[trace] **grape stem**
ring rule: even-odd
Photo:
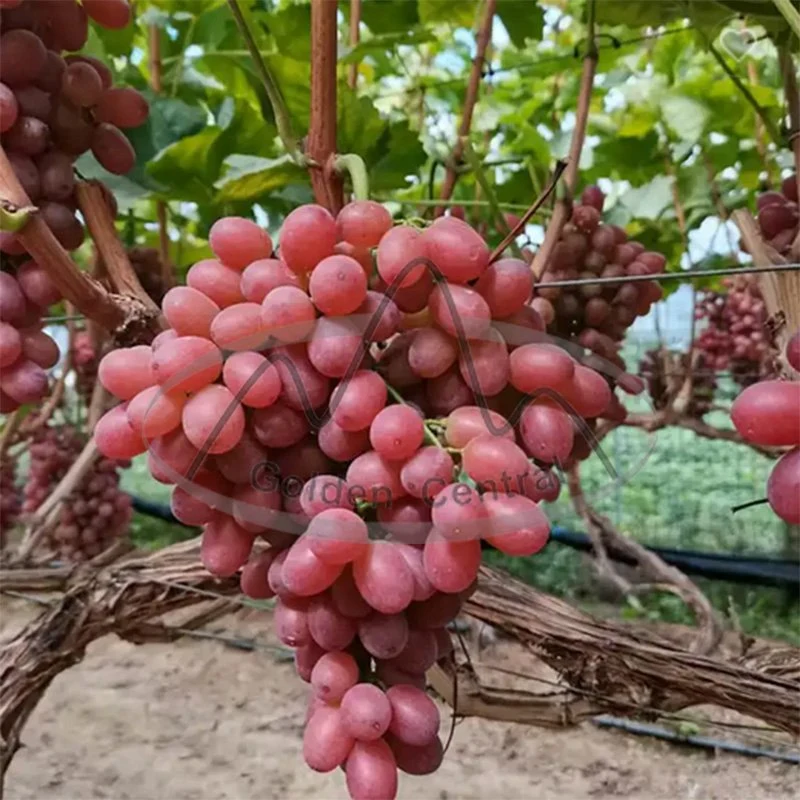
[[[27,223],[33,214],[39,210],[33,206],[27,206],[19,207],[5,200],[0,200],[0,231],[7,233],[14,233],[22,229]]]
[[[357,154],[349,153],[347,154],[337,155],[334,160],[334,168],[340,175],[345,173],[349,174],[351,181],[353,198],[357,201],[364,201],[369,199],[369,180],[366,165],[363,159]]]
[[[426,420],[423,420],[423,426],[425,435],[429,442],[430,442],[441,449],[447,450],[436,435],[428,425]],[[406,401],[399,392],[387,383],[386,384],[387,390],[391,397],[399,403],[403,405],[407,405]]]
[[[798,38],[800,38],[800,14],[790,0],[773,0],[774,5],[781,13]]]

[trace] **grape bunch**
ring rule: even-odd
[[[148,116],[148,103],[136,89],[112,86],[112,72],[98,59],[77,53],[87,42],[90,19],[105,28],[118,29],[127,26],[131,15],[127,0],[20,0],[5,0],[0,9],[0,142],[24,190],[63,247],[74,251],[84,240],[84,229],[75,212],[73,161],[89,150],[103,167],[114,174],[125,174],[134,167],[135,152],[121,129],[139,127]],[[25,252],[13,233],[0,233],[0,251],[16,256]],[[110,207],[114,205],[113,196],[105,190]]]
[[[128,462],[99,458],[61,506],[55,526],[47,534],[43,544],[65,562],[74,563],[88,560],[104,551],[117,540],[126,535],[132,512],[130,496],[119,489],[119,469],[128,466]],[[83,438],[74,428],[64,425],[47,427],[36,431],[30,445],[30,466],[24,489],[23,513],[33,513],[48,497],[80,453],[84,445]]]
[[[662,347],[648,350],[640,361],[639,373],[646,382],[649,395],[656,410],[663,410],[682,400],[680,393],[691,370],[691,394],[685,400],[681,410],[689,417],[700,418],[711,410],[717,383],[713,369],[709,369],[703,355],[692,365],[692,354],[675,351]]]
[[[169,328],[147,345],[112,351],[101,360],[97,378],[121,402],[100,420],[93,435],[106,457],[128,459],[146,451],[152,476],[174,486],[170,507],[181,522],[203,527],[201,555],[207,570],[222,577],[241,573],[242,592],[257,598],[277,596],[275,622],[280,640],[296,649],[296,671],[313,686],[303,750],[311,768],[327,771],[343,765],[352,797],[394,797],[399,769],[419,775],[434,770],[442,759],[436,708],[425,694],[425,671],[451,650],[446,628],[476,584],[483,540],[510,556],[531,556],[548,542],[549,522],[539,503],[556,499],[560,486],[554,468],[589,455],[586,429],[596,418],[625,412],[606,379],[547,338],[540,315],[529,306],[533,280],[526,262],[508,258],[491,262],[487,244],[465,221],[443,216],[425,229],[399,224],[378,203],[356,200],[335,217],[319,205],[297,207],[284,221],[277,255],[270,236],[252,221],[234,217],[219,219],[209,231],[214,256],[190,267],[186,284],[165,294],[161,307]]]
[[[758,215],[757,219],[760,230],[765,239],[782,255],[787,255],[794,240],[798,234],[800,222],[800,215],[798,211],[798,186],[797,175],[791,175],[782,182],[781,191],[773,191],[765,192],[757,198]]]
[[[87,330],[76,332],[73,338],[71,353],[71,361],[76,381],[76,391],[87,403],[91,397],[96,381],[99,358],[92,337]]]
[[[695,318],[706,322],[696,338],[695,345],[703,354],[710,368],[720,372],[729,370],[734,380],[742,386],[747,386],[774,374],[774,358],[766,327],[768,315],[755,275],[742,275],[724,279],[725,292],[706,291],[699,297],[695,311]]]
[[[735,400],[731,409],[732,420],[738,432],[746,441],[763,446],[792,448],[783,454],[772,469],[767,482],[767,500],[775,514],[789,524],[800,525],[800,380],[784,380],[772,379],[753,384],[745,389]],[[800,372],[800,330],[788,342],[785,355],[788,363],[793,370]]]
[[[6,533],[15,525],[21,510],[21,498],[19,488],[16,482],[16,459],[5,454],[0,462],[0,551],[4,547]]]
[[[43,267],[31,260],[25,260],[15,268],[3,262],[0,272],[0,413],[11,413],[24,404],[38,402],[48,391],[48,370],[57,364],[60,358],[58,347],[54,340],[42,330],[42,317],[46,308],[60,299],[60,294]]]
[[[660,253],[649,251],[639,242],[628,240],[626,232],[618,226],[603,224],[601,217],[605,196],[597,186],[590,186],[583,192],[580,203],[573,207],[571,219],[566,223],[538,284],[532,305],[546,321],[548,331],[566,339],[575,339],[582,345],[622,369],[624,364],[619,354],[620,343],[626,331],[638,316],[646,315],[654,303],[662,298],[662,289],[656,281],[636,281],[603,285],[587,283],[576,288],[547,287],[548,283],[566,280],[601,278],[619,278],[661,273],[664,269],[665,257]]]

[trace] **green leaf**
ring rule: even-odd
[[[651,0],[602,0],[597,4],[596,13],[598,22],[604,25],[624,25],[630,28],[649,26],[656,27],[675,20],[679,20],[685,13],[684,3],[679,0],[660,0],[656,3]]]
[[[374,34],[381,34],[409,30],[420,22],[417,5],[413,0],[362,0],[361,9],[361,22],[367,26]],[[350,2],[342,2],[342,8],[349,22]]]
[[[524,47],[528,39],[539,41],[542,37],[544,22],[544,13],[535,0],[498,0],[496,13],[506,30],[513,44],[519,48]]]
[[[368,98],[356,96],[353,92],[341,87],[339,93],[339,101],[337,113],[337,140],[338,150],[343,153],[357,153],[366,159],[377,143],[387,126],[387,122],[383,120],[372,102]]]
[[[147,173],[162,185],[169,187],[170,199],[198,202],[209,201],[213,199],[212,185],[217,176],[220,160],[213,151],[221,133],[221,129],[215,126],[208,126],[201,132],[183,139],[162,150],[147,166]]]
[[[399,121],[392,124],[384,138],[386,143],[380,149],[385,153],[369,165],[370,191],[389,190],[405,185],[407,176],[417,174],[426,159],[426,155],[418,135],[410,129],[405,121]]]
[[[375,54],[381,54],[388,50],[392,51],[399,46],[425,43],[437,40],[433,32],[421,26],[407,31],[392,32],[378,35],[363,40],[355,47],[349,50],[345,48],[339,58],[339,62],[344,64],[360,62],[367,56]]]
[[[453,27],[461,27],[472,28],[475,22],[476,14],[479,4],[478,0],[460,0],[456,3],[451,0],[418,0],[419,19],[425,24],[446,24]]]
[[[271,11],[267,14],[260,15],[264,25],[269,31],[275,41],[278,51],[282,53],[291,53],[293,58],[304,60],[310,59],[311,48],[310,35],[310,4],[304,3],[294,3],[286,6],[279,10]]]
[[[636,217],[654,220],[659,218],[667,208],[672,207],[672,179],[664,175],[658,175],[648,183],[638,188],[633,188],[627,191],[621,198],[621,202],[629,208]]]
[[[671,93],[663,96],[660,102],[661,113],[664,123],[683,141],[696,143],[702,136],[710,116],[709,109],[699,101],[681,94]]]
[[[84,50],[93,55],[97,53],[98,49],[102,49],[102,54],[110,56],[128,56],[131,50],[136,30],[135,25],[128,25],[121,29],[112,30],[104,28],[92,22],[89,31],[89,36]]]
[[[231,155],[223,161],[227,171],[222,179],[216,182],[215,188],[219,190],[218,201],[222,202],[235,201],[256,201],[260,198],[284,187],[288,184],[305,180],[307,174],[288,154],[275,159],[267,159],[253,156]]]

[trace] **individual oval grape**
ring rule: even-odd
[[[434,281],[429,271],[425,270],[415,282],[405,287],[391,286],[378,276],[375,288],[390,296],[400,310],[406,313],[416,313],[425,309],[428,304],[429,298],[434,286]]]
[[[49,94],[36,86],[32,86],[19,87],[14,94],[18,107],[18,113],[24,116],[28,116],[37,118],[45,122],[49,121],[52,111],[52,102]]]
[[[508,384],[510,370],[507,346],[500,333],[491,329],[485,339],[474,339],[467,343],[467,353],[459,352],[459,371],[464,382],[476,396],[492,397],[500,393]]]
[[[17,281],[25,296],[30,302],[42,308],[46,308],[60,300],[61,296],[60,292],[51,279],[46,269],[34,261],[28,260],[18,267],[16,275]]]
[[[176,331],[179,336],[197,336],[210,338],[211,323],[220,311],[219,306],[205,294],[189,286],[178,286],[170,289],[164,296],[162,303],[162,309],[169,325]]]
[[[484,522],[486,514],[480,494],[466,483],[452,483],[438,493],[432,503],[432,520],[440,536],[448,539],[459,540],[476,539],[480,537],[484,529]]]
[[[209,232],[209,245],[219,260],[228,267],[241,271],[254,261],[267,258],[271,255],[273,247],[269,234],[253,221],[245,218],[232,216],[219,219],[212,226]]]
[[[387,690],[386,695],[390,703],[392,714],[389,730],[393,736],[406,744],[422,748],[437,739],[440,722],[440,715],[435,703],[425,692],[411,686],[397,685]],[[416,633],[433,635],[428,631]]]
[[[365,299],[355,312],[360,319],[359,330],[363,331],[363,337],[372,342],[382,342],[388,340],[399,330],[401,322],[401,314],[395,303],[385,295],[374,291],[367,291]]]
[[[429,306],[435,323],[453,337],[463,339],[481,338],[486,335],[490,325],[491,317],[489,306],[479,293],[469,287],[448,283],[439,283],[433,290],[430,297]]]
[[[576,364],[567,352],[556,346],[547,344],[530,344],[516,348],[510,356],[510,382],[519,391],[531,394],[543,389],[558,393],[573,379]]]
[[[252,430],[259,442],[268,447],[283,448],[289,447],[298,443],[308,434],[309,428],[308,421],[305,415],[299,411],[291,408],[279,400],[265,408],[256,409],[252,416]]]
[[[34,329],[22,330],[21,337],[22,356],[47,371],[56,365],[60,359],[60,352],[56,343],[50,336],[43,331]]]
[[[243,405],[254,408],[265,408],[275,403],[281,392],[281,380],[277,368],[259,353],[251,352],[238,352],[228,357],[223,367],[223,380],[226,386]]]
[[[19,325],[24,318],[26,311],[26,301],[25,296],[20,286],[15,278],[10,274],[6,272],[0,272],[0,319],[8,323],[15,325]]]
[[[211,385],[196,391],[184,406],[182,414],[182,424],[184,432],[191,443],[201,451],[213,454],[226,452],[234,447],[242,436],[245,424],[244,412],[232,393],[225,386]]]
[[[462,284],[481,276],[489,264],[489,250],[482,237],[465,222],[452,218],[442,217],[423,232],[421,239],[425,246],[428,256],[448,282]]]
[[[400,473],[401,483],[410,496],[429,502],[447,485],[451,483],[453,478],[454,463],[452,458],[446,450],[437,446],[430,446],[419,449],[403,466]]]
[[[384,738],[390,747],[395,758],[398,769],[408,774],[420,776],[434,773],[441,765],[444,754],[443,746],[438,736],[427,745],[420,747],[411,746],[400,740],[390,733]]]
[[[20,404],[36,402],[46,394],[48,386],[47,374],[41,366],[26,358],[18,358],[11,365],[2,372],[2,389],[4,393]]]
[[[463,601],[459,594],[451,594],[438,591],[432,597],[425,601],[412,603],[407,612],[408,624],[414,628],[432,630],[443,627],[456,618],[462,607]]]
[[[800,525],[800,449],[795,448],[781,457],[771,471],[767,484],[767,496],[770,506],[779,517],[786,522],[793,525]]]
[[[0,368],[5,368],[10,366],[18,359],[22,352],[22,341],[18,330],[10,324],[4,322],[0,322]]]
[[[508,317],[523,309],[530,298],[533,286],[533,276],[529,266],[523,260],[508,258],[499,260],[489,265],[476,283],[474,287],[487,303],[493,318],[503,318]]]
[[[4,32],[0,38],[0,73],[4,84],[10,87],[24,86],[34,81],[45,66],[47,58],[47,50],[39,37],[29,30],[15,29]]]
[[[149,440],[169,433],[180,425],[183,408],[186,402],[186,396],[181,392],[163,392],[160,387],[152,386],[143,390],[133,397],[127,405],[126,413],[133,429]]]
[[[553,502],[557,499],[560,492],[560,482],[557,475],[551,470],[544,470],[534,465],[531,465],[531,471],[524,480],[522,493],[528,498],[537,503],[542,501]]]
[[[400,654],[384,663],[406,673],[424,675],[436,662],[438,649],[436,635],[430,630],[410,629],[407,645]],[[415,548],[410,548],[418,553],[423,575],[430,588],[429,596],[433,595],[436,591],[427,580],[422,565],[422,552]]]
[[[292,286],[300,288],[300,283],[297,275],[293,272],[279,259],[269,258],[261,258],[249,264],[242,273],[240,287],[245,299],[250,302],[262,303],[269,292],[280,286]]]
[[[421,445],[424,437],[424,427],[422,418],[416,410],[407,405],[392,405],[381,410],[373,420],[370,426],[370,441],[375,451],[385,458],[391,461],[404,461],[416,452]]]
[[[386,384],[380,376],[369,370],[360,370],[336,386],[331,396],[330,407],[332,420],[343,430],[352,432],[367,429],[380,411],[384,408],[388,395]]]
[[[146,443],[141,435],[137,433],[129,423],[124,405],[120,405],[113,408],[104,414],[97,423],[93,432],[94,439],[101,454],[107,458],[125,460],[129,459],[144,452],[146,448]]]
[[[347,788],[352,800],[394,800],[397,793],[397,766],[390,748],[382,738],[371,742],[357,741],[353,746],[345,766]]]
[[[367,428],[357,431],[348,431],[340,427],[332,418],[323,425],[318,434],[319,446],[328,457],[339,462],[347,462],[369,449],[369,433]]]
[[[222,371],[222,355],[217,347],[210,340],[197,336],[181,336],[164,344],[152,354],[152,367],[155,380],[167,390],[179,390],[185,392],[197,391],[217,380]]]
[[[446,420],[445,437],[447,444],[454,448],[461,449],[465,448],[472,439],[483,434],[487,434],[497,437],[503,437],[513,442],[515,438],[513,427],[502,415],[495,411],[477,406],[464,406],[451,412]]]
[[[367,357],[367,348],[356,322],[349,318],[334,318],[322,317],[316,321],[308,347],[308,357],[317,371],[329,378],[342,378],[358,367],[363,366]]]
[[[341,710],[324,704],[314,711],[307,723],[303,738],[303,756],[306,763],[313,770],[324,773],[329,772],[346,762],[354,744],[354,739],[345,730]]]
[[[47,50],[45,62],[44,66],[35,79],[35,85],[43,90],[49,95],[55,94],[60,90],[62,77],[66,67],[66,62],[59,54],[52,50]]]
[[[309,540],[309,548],[318,558],[326,563],[339,565],[348,563],[362,556],[368,547],[369,536],[366,523],[354,512],[345,508],[328,508],[315,515],[309,523],[305,535]]]
[[[489,543],[503,553],[513,556],[529,556],[538,552],[547,544],[550,528],[548,519],[535,502],[519,494],[498,494],[484,495],[484,500],[488,518],[488,531],[485,537]]]
[[[38,162],[39,177],[42,194],[51,201],[66,201],[73,195],[75,185],[72,159],[65,153],[58,151],[51,151],[43,155]]]
[[[735,400],[731,409],[731,418],[737,430],[746,441],[765,446],[796,446],[800,444],[800,382],[769,380],[760,382],[746,388]]]
[[[462,465],[465,472],[484,492],[497,493],[521,492],[525,478],[532,468],[525,452],[514,443],[505,438],[482,434],[469,442],[462,453]]]
[[[426,245],[419,231],[411,226],[400,225],[392,228],[384,234],[377,247],[377,272],[389,288],[410,287],[420,280],[427,268],[424,262],[428,255]],[[421,262],[412,265],[417,259]]]
[[[423,544],[431,527],[431,517],[429,505],[419,499],[405,497],[388,505],[381,506],[377,510],[377,519],[393,544],[400,548],[413,573],[415,565],[409,558],[406,550],[405,543]],[[417,593],[415,588],[415,600]],[[415,587],[417,582],[415,578]]]
[[[325,258],[316,265],[311,273],[309,281],[309,293],[314,304],[323,314],[331,316],[351,314],[358,308],[366,298],[367,282],[363,269],[355,259],[341,255],[334,255]]]
[[[337,216],[336,223],[338,238],[357,247],[369,248],[376,247],[385,233],[392,227],[392,216],[386,208],[377,202],[368,201],[353,201],[344,206]]]
[[[83,6],[89,16],[102,27],[115,30],[124,28],[129,24],[131,17],[131,12],[128,0],[83,0]]]
[[[171,484],[188,475],[190,470],[195,465],[199,467],[204,461],[199,452],[189,441],[180,428],[149,443],[148,462],[148,467],[152,477],[163,483]]]
[[[402,652],[408,641],[409,628],[405,617],[401,613],[391,614],[374,613],[358,622],[358,635],[367,652],[374,657],[380,659],[389,659],[397,656]]]
[[[267,461],[268,451],[256,441],[246,429],[241,439],[233,449],[223,454],[218,454],[214,459],[215,466],[227,480],[235,484],[253,483],[254,478],[264,467]]]
[[[341,700],[345,693],[358,682],[359,672],[358,665],[351,654],[344,652],[328,652],[319,659],[311,673],[311,685],[318,696],[328,703]]]
[[[252,550],[253,536],[237,525],[235,521],[226,515],[218,513],[205,527],[202,535],[201,548],[201,561],[207,570],[218,577],[228,577],[234,575],[248,560]]]
[[[75,62],[68,65],[62,77],[61,91],[64,97],[77,107],[91,107],[97,104],[103,93],[103,85],[99,74],[90,64],[83,62]]]
[[[257,351],[264,348],[268,335],[263,322],[262,308],[259,304],[246,302],[229,306],[218,313],[210,324],[210,338],[221,349],[233,351]]]
[[[99,163],[110,172],[117,175],[123,175],[130,171],[135,165],[136,155],[133,147],[125,136],[117,127],[107,123],[100,123],[94,127],[91,143],[91,151]]]
[[[303,597],[310,597],[324,591],[330,587],[342,572],[343,566],[325,562],[318,558],[310,548],[310,539],[301,536],[291,547],[286,558],[281,567],[281,577],[287,589],[294,594]]]
[[[560,408],[552,405],[540,403],[532,403],[525,408],[520,419],[520,436],[528,452],[536,459],[543,462],[561,464],[567,460],[572,449],[574,441],[574,428],[570,416]]]
[[[391,705],[386,694],[379,687],[369,683],[357,683],[346,692],[342,698],[340,707],[343,725],[348,734],[359,741],[373,741],[380,738],[389,728],[392,712]]]
[[[353,574],[356,585],[364,598],[371,607],[384,614],[396,614],[402,611],[412,602],[414,593],[414,583],[412,574],[402,554],[391,543],[377,541],[371,543],[364,554],[353,565]]]
[[[333,254],[336,241],[336,222],[332,215],[320,205],[305,205],[293,210],[286,218],[280,231],[280,257],[289,268],[299,274],[309,272],[323,259]]]
[[[274,617],[276,634],[282,643],[290,647],[300,647],[308,644],[311,640],[307,622],[307,605],[293,602],[278,602],[275,607]],[[277,564],[278,560],[272,563]]]
[[[289,346],[274,348],[271,353],[271,359],[277,369],[282,384],[281,399],[289,406],[307,413],[311,410],[324,407],[330,395],[330,380],[316,369],[309,359],[305,344],[297,344]]]
[[[374,613],[372,609],[361,595],[355,583],[351,567],[347,566],[331,587],[331,598],[334,605],[341,614],[352,619],[363,619]]]
[[[149,113],[149,106],[148,102],[141,93],[131,87],[115,87],[104,89],[93,111],[95,118],[98,122],[105,122],[122,129],[136,128],[145,123]]]
[[[423,328],[416,332],[411,341],[408,351],[408,361],[411,368],[416,374],[423,378],[435,378],[446,372],[455,362],[458,356],[458,347],[454,339],[446,333],[436,328]]]
[[[0,83],[0,134],[8,131],[15,123],[20,111],[18,103],[14,92],[7,86],[3,83]]]
[[[12,150],[28,156],[36,156],[44,152],[48,146],[50,133],[48,125],[40,119],[28,116],[18,116],[16,122],[5,134],[5,146]]]
[[[62,150],[70,155],[77,156],[87,151],[91,146],[93,140],[94,126],[85,116],[86,112],[75,108],[67,102],[58,102],[54,109],[48,122],[54,143]]]
[[[479,537],[455,541],[446,538],[434,528],[426,541],[423,552],[423,560],[425,571],[431,583],[438,591],[453,594],[466,590],[476,579],[481,559],[481,549]]]
[[[68,206],[49,201],[39,204],[39,211],[40,217],[48,226],[53,234],[65,249],[70,250],[78,249],[84,240],[84,230],[82,225]]]
[[[130,399],[140,392],[153,385],[157,379],[157,375],[154,369],[154,360],[151,348],[145,344],[133,347],[113,350],[106,354],[100,362],[98,369],[98,378],[103,386],[116,397],[123,400]]]
[[[12,168],[24,191],[30,200],[34,202],[39,199],[42,191],[41,176],[36,164],[30,157],[19,153],[9,152],[7,155]]]
[[[399,479],[400,464],[383,458],[380,454],[374,451],[369,451],[356,457],[348,467],[346,477],[352,499],[361,498],[369,503],[389,505],[406,494]]]
[[[428,381],[425,386],[425,396],[430,412],[435,416],[444,416],[456,409],[475,402],[475,395],[461,377],[458,371],[452,368],[442,375]]]
[[[307,617],[309,632],[313,640],[325,651],[341,651],[348,647],[356,636],[356,622],[340,614],[337,610],[328,596],[324,594],[311,600],[308,608]]]
[[[205,259],[194,264],[188,271],[186,281],[189,286],[201,292],[211,299],[218,307],[223,308],[245,301],[240,288],[241,275],[238,271],[226,266],[214,259]]]
[[[277,554],[271,549],[252,557],[242,569],[240,584],[241,593],[252,599],[268,599],[275,596],[268,583],[267,577],[268,569]]]
[[[314,324],[316,317],[315,309],[309,297],[302,289],[292,286],[279,286],[272,290],[265,298],[261,306],[261,320],[264,331],[282,342],[297,342],[305,340],[314,328]]]
[[[595,208],[598,212],[602,212],[605,198],[603,191],[597,186],[592,185],[587,187],[584,190],[581,196],[581,203],[585,206],[589,206]]]
[[[602,375],[590,368],[577,363],[572,381],[560,390],[561,396],[571,409],[578,415],[587,419],[597,417],[604,413],[610,404],[612,395],[610,387]]]

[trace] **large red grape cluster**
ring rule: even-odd
[[[604,285],[587,283],[576,288],[548,287],[548,283],[567,280],[602,278],[620,278],[662,273],[666,258],[660,253],[648,251],[640,242],[629,240],[625,231],[619,226],[603,224],[601,215],[605,198],[602,190],[591,185],[583,192],[580,203],[573,207],[571,219],[565,226],[536,288],[533,306],[546,321],[548,331],[560,337],[577,340],[580,344],[623,369],[624,364],[619,354],[620,344],[627,330],[638,316],[646,315],[650,309],[663,295],[661,287],[656,281],[632,281]]]
[[[757,201],[758,213],[758,222],[760,230],[765,239],[781,254],[786,255],[798,233],[800,222],[800,214],[798,210],[798,184],[796,175],[791,175],[782,182],[781,191],[772,191],[766,192],[759,196]]]
[[[135,89],[112,86],[112,72],[97,58],[76,54],[87,42],[90,19],[105,28],[123,28],[131,21],[128,0],[90,0],[80,3],[73,0],[5,0],[0,12],[0,143],[27,194],[62,245],[70,251],[80,246],[84,238],[83,227],[75,214],[73,161],[89,149],[101,165],[114,174],[125,174],[135,166],[135,152],[120,128],[136,128],[147,119],[148,103]],[[12,233],[0,233],[0,251],[20,256],[24,251]]]
[[[87,560],[99,554],[127,533],[131,515],[131,497],[119,489],[119,469],[129,465],[125,462],[100,457],[62,504],[54,527],[48,532],[43,544],[65,562],[75,563]],[[49,496],[83,449],[83,437],[72,427],[64,425],[43,428],[36,432],[29,446],[30,465],[24,489],[23,512],[34,512]]]
[[[110,458],[130,458],[146,450],[154,478],[173,485],[172,510],[182,522],[203,526],[202,559],[212,573],[228,577],[240,570],[242,590],[252,597],[279,597],[274,618],[280,640],[296,649],[296,670],[313,688],[303,750],[310,767],[327,772],[342,764],[352,797],[394,797],[399,769],[419,775],[436,769],[442,756],[436,707],[425,694],[425,670],[451,650],[446,627],[474,587],[481,559],[481,539],[509,555],[530,556],[546,545],[550,525],[538,502],[556,498],[560,487],[552,467],[586,455],[585,422],[621,409],[605,378],[547,339],[541,317],[528,305],[533,283],[528,265],[512,258],[491,262],[486,243],[466,222],[445,216],[424,229],[392,223],[391,215],[376,202],[349,203],[335,218],[321,206],[300,206],[283,221],[278,256],[269,235],[248,219],[224,217],[211,227],[210,244],[216,256],[191,266],[186,285],[168,290],[161,307],[170,327],[151,344],[110,352],[99,364],[99,381],[122,402],[99,421],[94,434],[101,451]]]
[[[772,469],[767,484],[767,499],[774,512],[786,522],[795,525],[800,524],[800,380],[775,380],[763,381],[749,386],[734,401],[731,411],[732,420],[738,432],[746,441],[763,446],[792,448],[780,458]],[[793,370],[800,372],[800,330],[789,341],[785,353],[787,361]]]
[[[724,279],[725,292],[706,291],[699,297],[695,311],[696,319],[705,321],[705,325],[696,337],[695,346],[702,352],[709,367],[718,372],[729,371],[736,382],[745,387],[774,373],[774,358],[765,326],[768,318],[766,307],[754,275],[742,275]]]
[[[135,127],[146,121],[148,102],[134,89],[112,87],[110,69],[93,57],[74,54],[62,56],[63,52],[80,50],[87,41],[90,19],[107,28],[122,28],[130,21],[128,0],[85,0],[80,4],[71,0],[3,0],[0,4],[0,144],[25,191],[64,248],[71,250],[80,246],[84,238],[83,226],[76,216],[73,160],[90,149],[103,166],[119,175],[132,169],[135,152],[118,127]],[[29,259],[14,233],[0,232],[0,251],[4,255],[0,273],[0,368],[2,372],[0,412],[7,413],[26,403],[36,402],[47,392],[47,371],[58,361],[58,348],[40,328],[44,309],[62,299],[42,267]]]

